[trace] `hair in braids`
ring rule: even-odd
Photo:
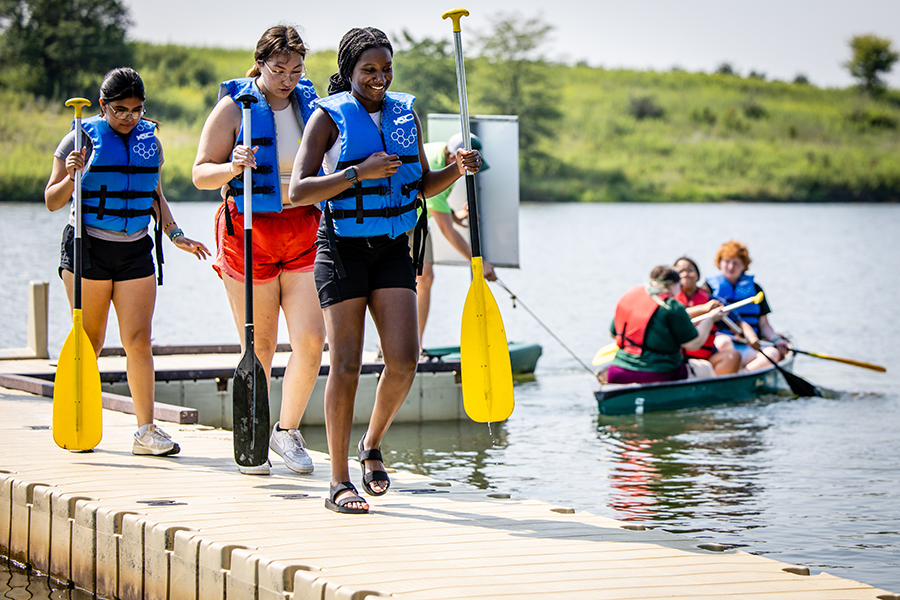
[[[296,53],[305,58],[307,52],[307,48],[295,27],[281,24],[269,28],[258,41],[254,55],[255,62],[253,66],[247,73],[246,77],[258,77],[261,73],[261,64],[267,61],[272,56]]]
[[[371,27],[365,28],[354,28],[347,32],[340,41],[338,52],[338,72],[332,75],[329,81],[328,91],[329,95],[351,90],[350,80],[353,70],[363,53],[367,50],[377,48],[386,48],[393,56],[393,48],[387,36],[381,30]]]

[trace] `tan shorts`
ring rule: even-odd
[[[689,371],[688,379],[693,379],[713,377],[716,375],[714,368],[710,362],[702,359],[691,358],[687,360],[689,364],[688,373]]]

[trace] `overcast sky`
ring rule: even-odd
[[[768,78],[789,80],[803,72],[815,85],[845,87],[854,82],[842,65],[850,56],[848,41],[855,34],[872,33],[893,40],[893,49],[900,49],[900,0],[762,0],[740,2],[729,0],[484,0],[469,3],[422,0],[392,2],[275,0],[239,2],[234,0],[126,0],[134,25],[129,34],[136,40],[189,45],[252,48],[266,27],[282,22],[297,25],[312,51],[336,48],[342,34],[352,27],[376,26],[393,38],[405,28],[417,39],[424,37],[451,39],[450,21],[441,21],[442,12],[461,6],[472,14],[462,20],[464,48],[469,34],[489,30],[492,18],[516,11],[525,18],[539,17],[554,26],[551,39],[544,48],[546,59],[573,62],[583,60],[596,67],[665,70],[675,66],[691,71],[713,71],[720,63],[729,62],[744,76],[752,69],[766,74]],[[900,63],[887,78],[891,87],[900,88]]]

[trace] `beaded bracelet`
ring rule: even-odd
[[[179,235],[184,236],[184,232],[179,228],[177,228],[168,234],[170,241],[174,242],[175,238],[179,236]]]

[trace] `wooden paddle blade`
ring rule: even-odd
[[[102,436],[102,397],[100,376],[95,353],[90,340],[83,328],[80,310],[75,310],[73,328],[66,339],[57,362],[53,398],[52,432],[54,441],[59,447],[73,451],[89,451],[100,443]]]
[[[499,308],[483,277],[476,275],[471,284],[463,310],[460,345],[463,397],[465,412],[474,422],[498,422],[507,419],[513,411],[514,405],[513,383],[508,344]]]
[[[599,366],[612,361],[615,357],[619,347],[613,342],[599,349],[592,360],[592,366]]]
[[[242,466],[259,466],[265,464],[268,459],[268,446],[270,427],[268,392],[265,371],[252,349],[243,355],[235,372],[233,384],[233,441],[235,462]]]

